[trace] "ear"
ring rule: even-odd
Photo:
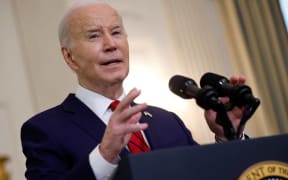
[[[75,72],[79,69],[79,67],[77,63],[74,59],[73,55],[70,49],[66,47],[61,47],[61,51],[65,61],[68,66]]]

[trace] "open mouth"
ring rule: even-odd
[[[117,59],[115,60],[111,60],[100,64],[106,66],[108,65],[117,64],[122,62],[122,60]]]

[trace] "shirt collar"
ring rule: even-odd
[[[103,117],[104,113],[107,111],[109,106],[113,100],[106,97],[100,94],[87,89],[79,85],[78,86],[75,95],[75,96],[91,109],[98,117]],[[117,99],[121,101],[125,96],[125,95],[124,91],[123,94]]]

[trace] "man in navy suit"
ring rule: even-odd
[[[145,141],[151,150],[191,145],[198,145],[193,139],[190,132],[176,114],[159,108],[133,102],[140,94],[140,90],[135,88],[126,94],[123,89],[123,82],[129,72],[129,50],[126,33],[120,16],[112,7],[105,3],[96,1],[86,2],[76,4],[69,9],[63,18],[59,26],[59,37],[62,53],[66,63],[77,75],[79,85],[76,93],[70,95],[59,105],[36,115],[23,124],[21,131],[21,139],[24,153],[27,159],[26,164],[27,170],[25,174],[28,179],[54,179],[86,179],[107,179],[111,178],[117,166],[118,161],[131,152],[127,146],[132,132],[140,131],[144,137]],[[216,112],[209,110],[205,112],[205,119],[217,138],[225,140],[223,129],[215,122]],[[236,107],[228,114],[236,130],[242,117],[243,108]],[[112,112],[109,106],[113,100],[120,100],[119,106]],[[245,79],[240,77],[235,77],[230,80],[235,83],[244,83]]]

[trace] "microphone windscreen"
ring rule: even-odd
[[[172,92],[181,97],[185,99],[186,99],[192,98],[190,94],[189,96],[186,91],[187,87],[189,87],[193,86],[197,87],[197,85],[195,81],[189,78],[179,75],[174,75],[169,81],[169,88]]]
[[[224,80],[225,82],[229,82],[229,81],[226,77],[213,73],[209,72],[207,73],[206,73],[201,77],[200,82],[200,86],[203,87],[209,85],[215,87],[217,87],[219,84],[218,83]]]

